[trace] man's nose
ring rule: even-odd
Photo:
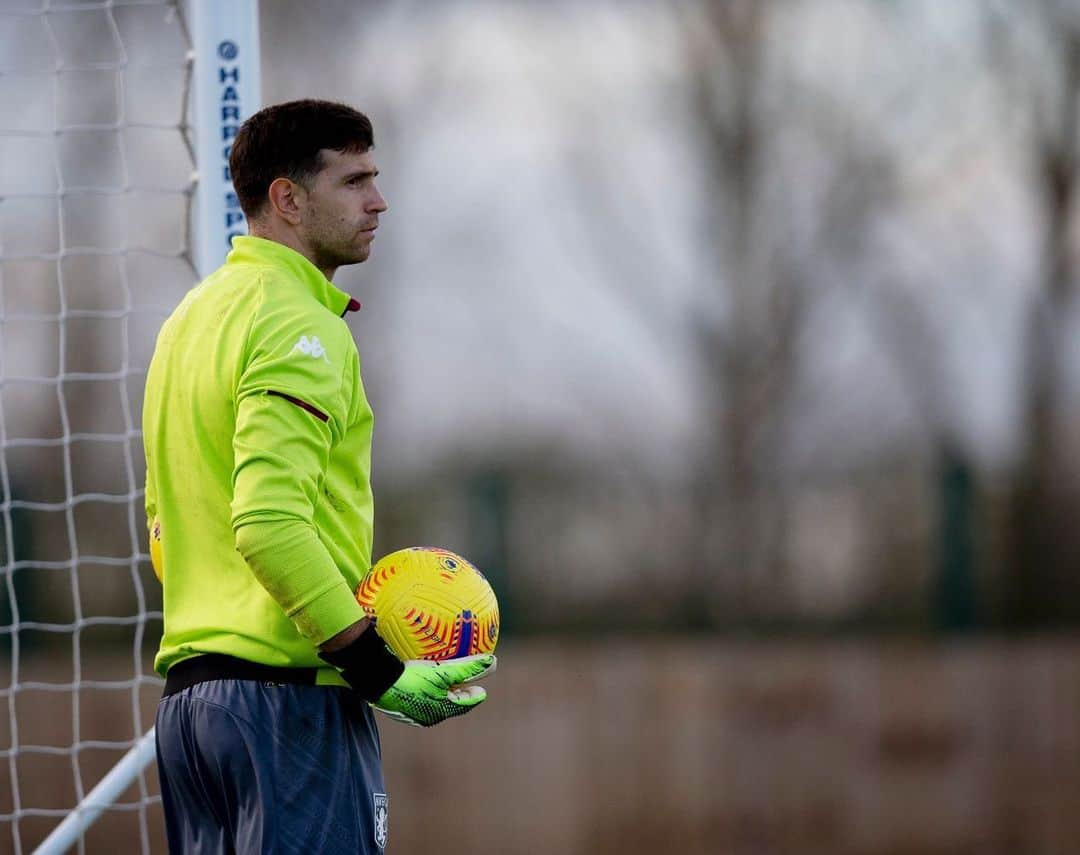
[[[379,213],[385,212],[388,208],[388,204],[385,199],[379,191],[375,190],[374,194],[369,203],[367,208],[368,212]]]

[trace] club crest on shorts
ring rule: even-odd
[[[389,802],[388,794],[378,793],[373,793],[374,805],[374,837],[376,844],[380,849],[385,848],[388,836]]]

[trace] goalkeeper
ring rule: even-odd
[[[167,680],[156,718],[158,762],[170,852],[178,853],[260,852],[377,853],[385,846],[388,807],[372,705],[412,724],[431,725],[464,713],[484,701],[484,690],[471,684],[495,666],[492,655],[435,663],[401,662],[388,651],[352,594],[371,561],[373,503],[370,485],[371,412],[361,380],[357,349],[342,316],[360,305],[330,282],[339,266],[366,261],[386,203],[377,188],[369,118],[345,105],[306,99],[265,108],[241,126],[228,161],[238,200],[248,219],[250,236],[236,237],[225,264],[189,292],[161,329],[147,379],[143,416],[147,517],[160,523],[165,628],[154,666]]]

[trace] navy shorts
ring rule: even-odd
[[[221,679],[198,683],[161,699],[156,716],[156,748],[169,851],[189,855],[208,853],[327,853],[381,853],[386,842],[389,805],[382,773],[378,731],[369,705],[343,687],[283,684],[253,680]]]

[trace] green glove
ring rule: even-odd
[[[496,669],[496,657],[490,653],[471,656],[441,661],[415,660],[405,661],[403,674],[372,704],[375,708],[397,720],[413,726],[433,726],[449,718],[462,715],[486,700],[486,692],[482,687],[464,685],[489,675]]]

